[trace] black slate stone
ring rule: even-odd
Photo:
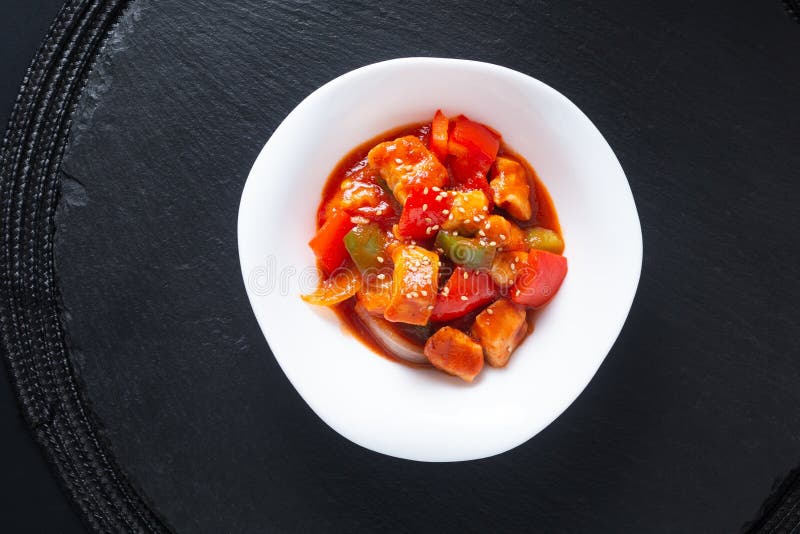
[[[330,531],[411,531],[732,532],[754,517],[774,482],[797,464],[800,441],[800,367],[795,340],[797,332],[798,201],[800,60],[800,29],[777,2],[666,2],[642,4],[612,0],[564,2],[462,2],[455,7],[420,2],[214,2],[137,0],[113,35],[86,88],[64,162],[64,193],[57,220],[56,266],[64,304],[65,326],[81,381],[119,461],[162,516],[179,532]],[[627,172],[641,217],[645,252],[640,288],[624,331],[591,385],[559,419],[527,444],[495,458],[456,464],[425,464],[398,460],[367,451],[338,436],[312,413],[281,373],[251,313],[239,271],[235,239],[239,196],[253,160],[278,123],[308,92],[349,69],[388,58],[419,55],[469,58],[506,65],[550,83],[581,107],[605,135]]]

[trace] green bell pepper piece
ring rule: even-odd
[[[435,246],[443,250],[445,255],[454,263],[468,269],[486,269],[490,268],[496,253],[496,247],[484,245],[480,244],[479,239],[456,236],[444,231],[439,231],[435,241]]]
[[[385,266],[377,257],[382,257],[385,262],[386,256],[384,251],[385,237],[378,225],[370,223],[357,225],[346,234],[343,239],[345,247],[359,271],[363,273],[367,271],[376,271]]]
[[[564,248],[564,244],[558,234],[551,230],[543,227],[533,227],[526,230],[525,235],[525,240],[529,247],[536,249],[543,250],[557,254],[561,254]]]

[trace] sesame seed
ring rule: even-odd
[[[488,211],[488,207],[489,206],[485,205],[482,207],[483,211]]]
[[[410,293],[415,298],[419,297],[419,293],[415,291]]]
[[[463,274],[463,278],[466,279],[468,279],[469,275],[468,276],[468,272],[465,271]]]
[[[468,297],[464,295],[463,294],[460,298],[460,300],[465,301],[469,300],[468,299]]]
[[[484,231],[483,230],[479,230],[479,232],[478,232],[480,236],[485,237],[486,235]]]
[[[422,210],[425,211],[428,209],[428,205],[426,202],[424,205],[423,203]]]
[[[429,310],[433,310],[434,308],[434,306],[432,305],[430,305],[426,308]]]
[[[491,308],[487,308],[486,311],[488,315],[492,315],[494,313],[492,309]]]
[[[377,275],[377,278],[380,280],[384,280],[386,277],[387,276],[383,273],[381,273]]]
[[[449,210],[447,209],[443,209],[442,212],[443,215],[447,215],[449,214]]]
[[[437,230],[439,229],[439,225],[434,225],[430,228],[433,230]]]
[[[449,294],[449,287],[444,287],[442,290],[442,295],[444,296],[448,296]]]
[[[398,164],[402,164],[402,159],[398,158],[396,158],[395,161]]]
[[[385,260],[384,259],[382,256],[377,256],[377,258],[376,258],[379,263],[384,263]]]
[[[422,296],[426,297],[428,296],[428,292],[426,290],[422,290],[421,292]]]
[[[465,208],[461,207],[458,207],[458,211],[461,213],[465,213],[466,212]]]
[[[452,220],[454,219],[454,215],[451,213],[450,212],[448,219],[448,220]]]
[[[423,194],[427,195],[429,191],[429,188],[426,186],[423,191]]]
[[[499,238],[502,240],[506,240],[506,236],[503,234],[499,234]]]
[[[490,241],[489,244],[489,246],[495,246],[498,244],[494,241]]]
[[[441,191],[441,189],[439,187],[435,186],[431,188],[432,191],[437,192]]]
[[[432,230],[432,228],[430,227],[426,227],[425,233],[429,236]]]
[[[474,222],[479,222],[481,220],[480,217],[476,216],[474,216],[473,219]]]
[[[454,236],[458,236],[459,235],[458,231],[453,231],[452,235]]]
[[[491,223],[487,221],[486,226],[485,224],[485,229],[487,229],[487,230],[491,228]]]
[[[518,289],[517,288],[515,295],[518,296],[521,294],[521,291]]]
[[[406,298],[409,299],[413,298],[411,293],[407,293],[409,294],[406,294]]]
[[[517,255],[514,260],[515,263],[519,263],[520,259]]]
[[[425,220],[426,224],[430,224],[434,221],[429,217],[426,217]]]
[[[516,269],[516,267],[514,263],[511,263],[510,265],[510,269],[513,271],[517,270]]]

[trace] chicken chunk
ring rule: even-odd
[[[490,183],[494,203],[505,210],[514,217],[520,220],[527,221],[532,217],[532,210],[530,200],[530,188],[524,167],[516,161],[502,157],[498,157],[495,162],[492,171]]]
[[[440,329],[427,340],[423,352],[433,366],[447,373],[458,377],[468,382],[472,382],[482,369],[484,357],[481,346],[464,333],[452,327],[446,326]]]
[[[368,207],[375,208],[385,201],[383,189],[377,183],[359,180],[351,178],[347,178],[339,185],[342,193],[340,203],[343,209],[347,211],[352,211],[364,207]]]
[[[426,325],[433,309],[438,289],[439,258],[437,254],[424,248],[412,245],[400,245],[393,250],[392,255],[394,266],[391,297],[384,313],[385,320],[420,325]]]
[[[502,289],[506,289],[514,284],[516,277],[519,264],[527,264],[528,257],[528,253],[523,251],[503,251],[497,253],[493,260],[489,273],[494,283]]]
[[[368,153],[368,162],[370,167],[379,173],[381,177],[385,180],[399,202],[404,205],[407,197],[413,190],[421,190],[425,188],[444,187],[448,179],[448,174],[446,169],[436,157],[416,136],[406,136],[379,144]]]
[[[490,243],[494,242],[497,247],[503,250],[526,250],[529,248],[525,240],[525,234],[519,226],[500,215],[491,215],[485,219],[479,232],[480,236]]]
[[[461,235],[471,236],[477,232],[487,217],[489,206],[488,199],[482,191],[476,190],[466,191],[450,192],[453,196],[452,206],[448,218],[441,225],[442,229],[450,231],[456,231]]]
[[[392,291],[392,279],[384,275],[384,278],[373,277],[363,282],[361,287],[356,294],[357,300],[363,305],[365,310],[371,315],[382,316],[388,306],[391,299]]]
[[[506,299],[502,299],[497,301],[480,313],[476,318],[471,330],[472,335],[479,341],[488,364],[494,367],[504,367],[515,349],[523,340],[527,331],[526,310],[521,306],[517,305]]]

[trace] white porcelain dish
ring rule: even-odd
[[[244,283],[257,320],[282,370],[312,409],[338,433],[363,447],[392,456],[421,461],[460,461],[496,455],[524,443],[543,429],[574,401],[601,365],[624,324],[638,284],[642,258],[641,227],[626,176],[609,145],[591,121],[566,97],[534,78],[500,66],[464,60],[425,58],[403,58],[362,67],[331,81],[303,100],[275,131],[256,160],[243,190],[238,221],[238,244]],[[315,215],[325,181],[339,160],[354,147],[394,127],[429,120],[440,106],[447,115],[464,114],[501,132],[506,143],[530,162],[553,197],[565,239],[569,272],[559,293],[538,318],[534,333],[518,348],[505,369],[485,369],[472,385],[437,372],[409,368],[378,356],[343,329],[333,312],[304,303],[298,296],[315,288],[314,256],[306,244],[315,231]]]

